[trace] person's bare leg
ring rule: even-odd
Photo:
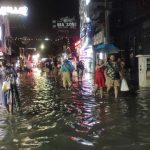
[[[96,93],[98,89],[98,85],[96,84],[95,83],[95,88],[93,93],[94,95],[95,97],[96,95]]]
[[[109,85],[107,85],[107,92],[108,96],[109,96],[111,88],[113,88]]]
[[[104,91],[102,87],[100,89],[100,93],[102,99],[104,96]]]
[[[62,74],[63,86],[65,89],[66,90],[67,89],[66,85],[66,81],[65,74]]]
[[[13,114],[11,113],[13,113],[12,107],[12,104],[10,104],[8,105],[9,113]]]
[[[118,97],[119,89],[116,85],[114,88],[115,99],[119,98]]]

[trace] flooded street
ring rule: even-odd
[[[98,95],[95,99],[92,95],[92,83],[91,76],[87,74],[82,84],[78,84],[74,82],[72,90],[66,91],[57,83],[41,74],[39,70],[35,69],[33,72],[29,73],[20,74],[18,81],[21,103],[22,114],[9,115],[1,111],[0,114],[0,149],[15,150],[67,150],[144,150],[149,150],[150,144],[150,94],[149,89],[144,89],[138,90],[135,94],[130,96],[128,95],[121,96],[117,102],[112,98],[105,98],[102,101]]]

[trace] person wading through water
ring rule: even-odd
[[[117,63],[116,59],[114,55],[111,55],[109,61],[107,61],[105,66],[106,68],[106,74],[107,78],[106,76],[107,82],[107,89],[108,95],[112,87],[113,89],[114,87],[114,94],[116,99],[118,98],[120,83],[120,77],[121,73],[120,72],[119,65]]]
[[[72,85],[71,80],[71,74],[70,67],[67,62],[69,60],[65,59],[63,62],[62,66],[61,64],[61,69],[60,69],[62,74],[63,86],[65,89],[66,91],[68,88],[68,91],[71,87],[71,83]]]

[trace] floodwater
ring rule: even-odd
[[[92,84],[91,75],[87,74],[82,84],[74,83],[72,91],[66,91],[57,83],[41,74],[39,70],[35,69],[32,73],[28,73],[20,74],[18,81],[21,102],[22,106],[21,107],[22,113],[17,113],[13,115],[9,115],[5,112],[1,110],[0,113],[0,149],[13,150],[90,150],[149,150],[150,148],[150,89],[139,89],[134,95],[124,94],[115,102],[113,98],[105,98],[102,101],[98,95],[95,99],[92,95]]]

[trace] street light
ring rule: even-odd
[[[42,43],[40,47],[41,49],[42,51],[45,47],[44,43],[43,45]]]
[[[46,41],[47,41],[51,40],[48,38],[43,39]]]

